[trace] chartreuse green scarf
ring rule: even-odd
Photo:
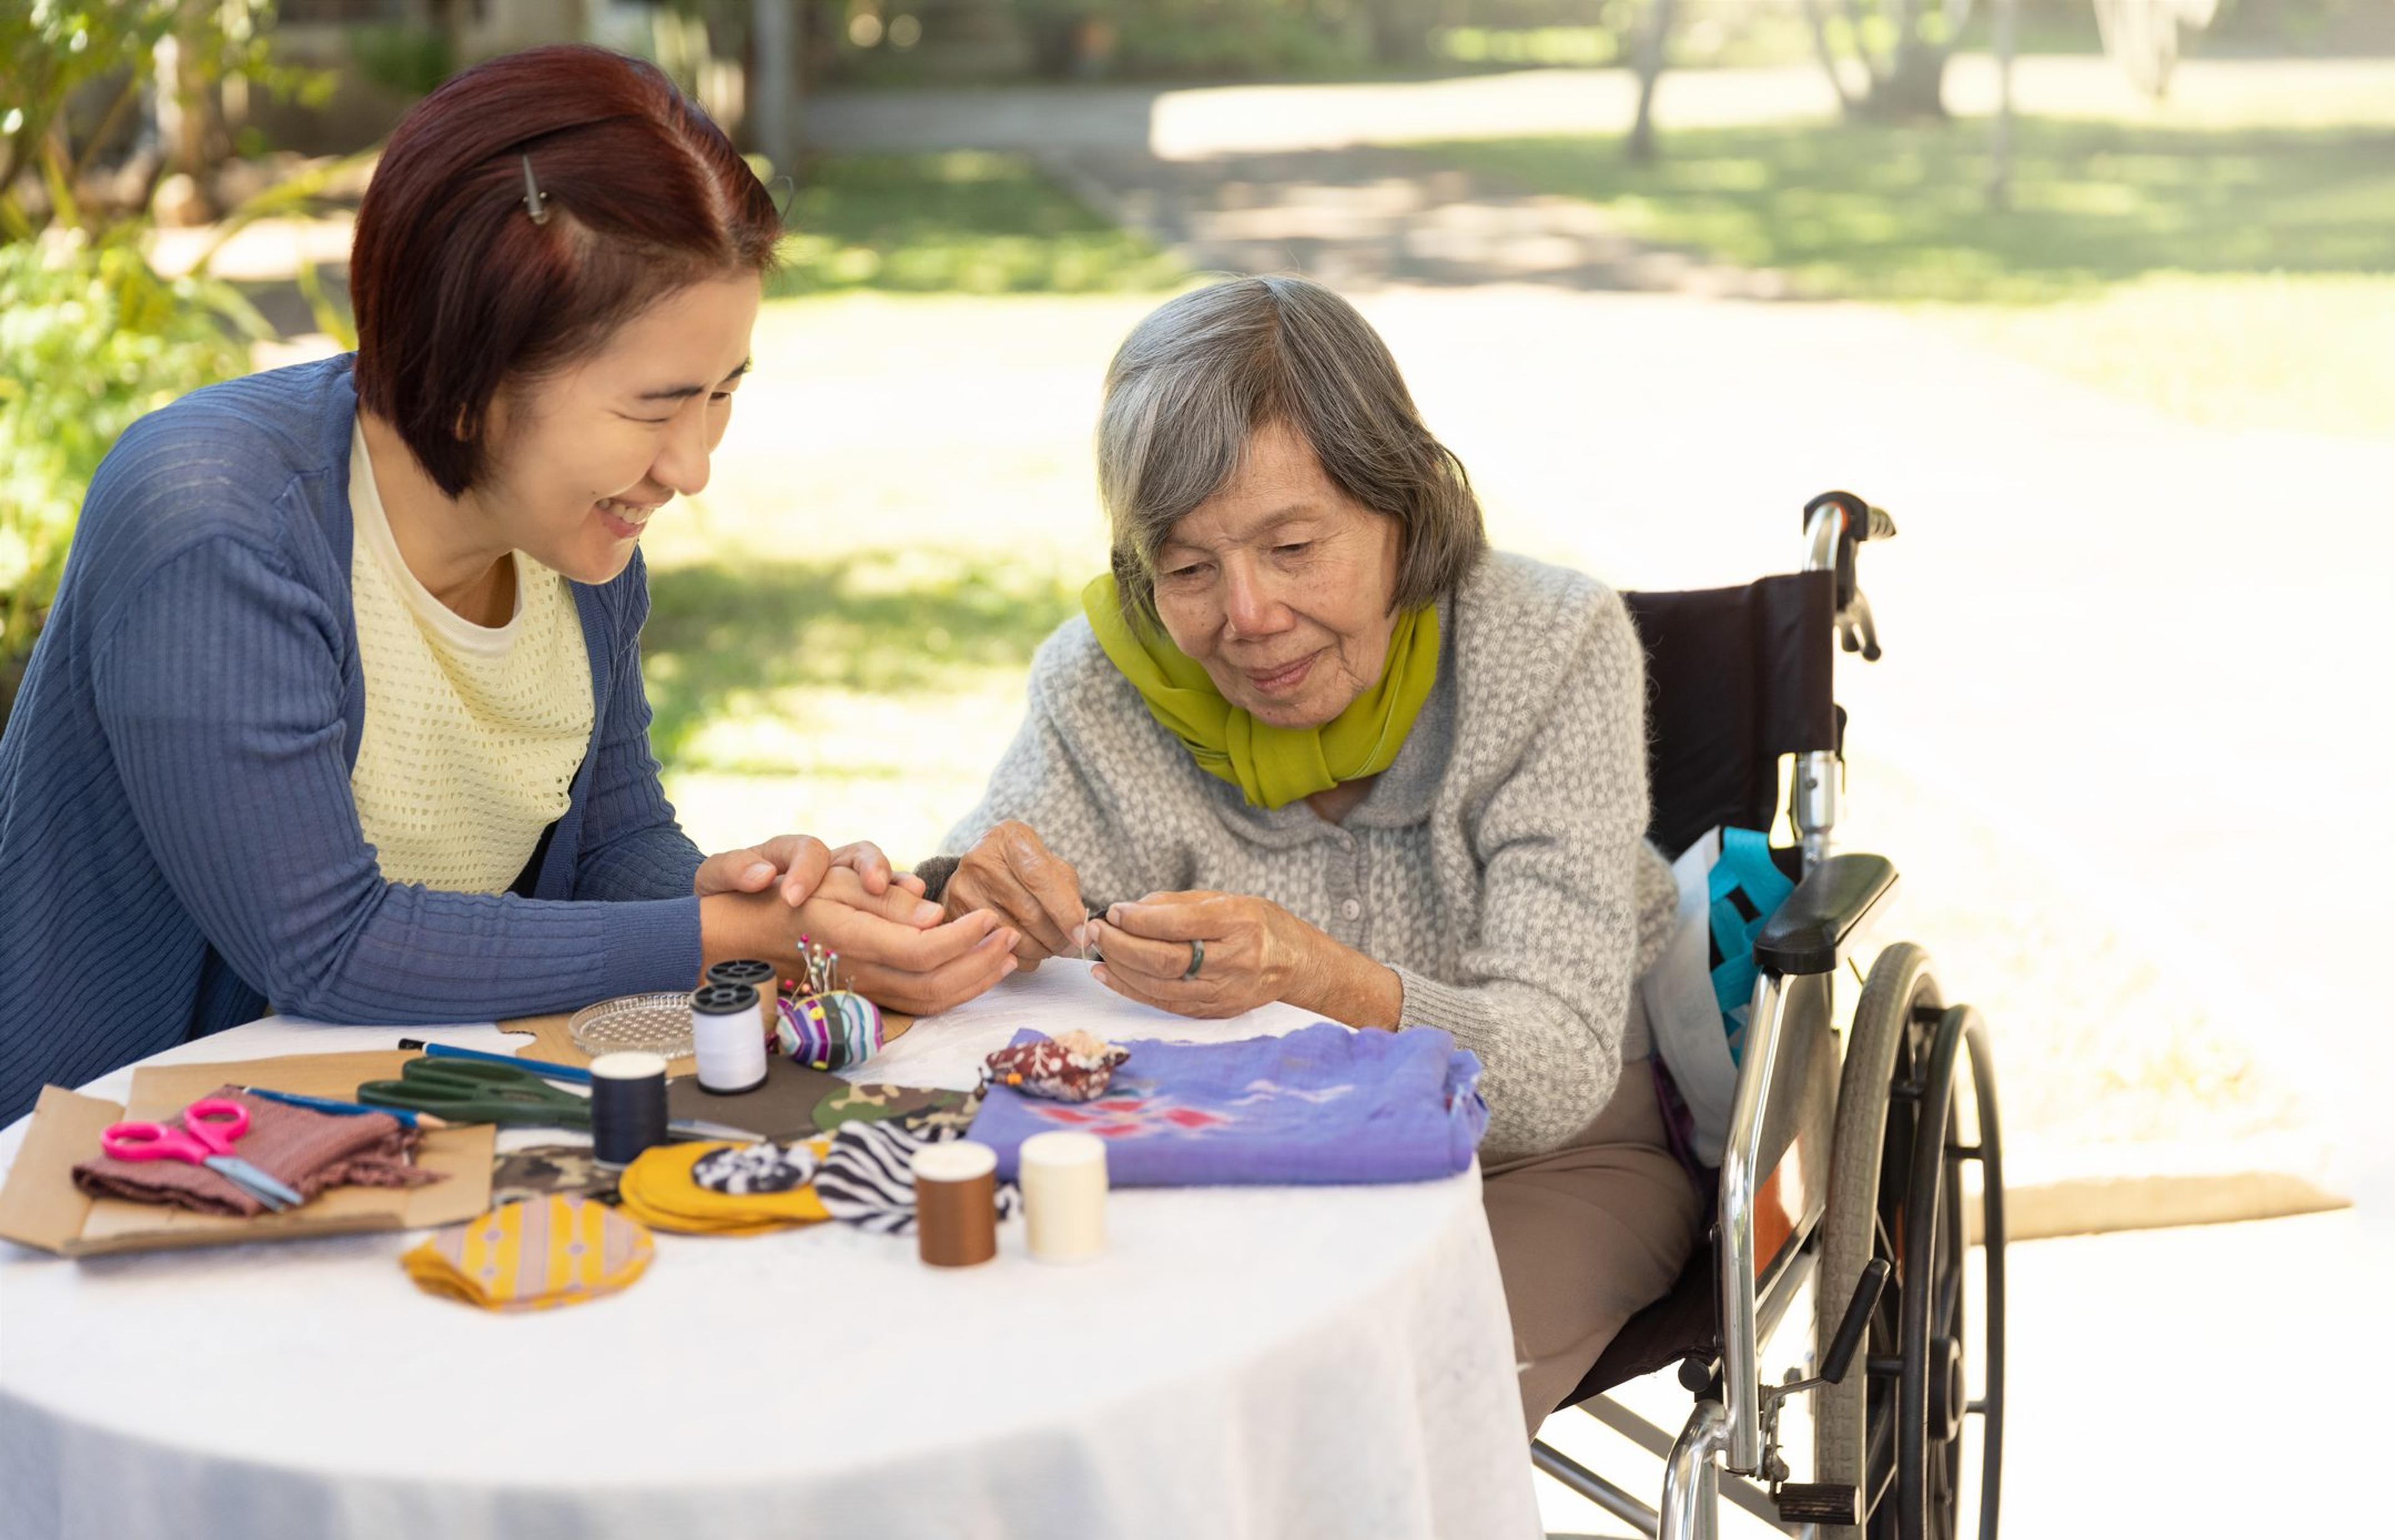
[[[1435,604],[1406,611],[1396,620],[1382,677],[1329,724],[1313,728],[1285,728],[1256,721],[1250,712],[1228,703],[1201,667],[1155,628],[1143,625],[1135,631],[1120,613],[1116,578],[1109,573],[1092,581],[1082,592],[1083,608],[1105,654],[1143,697],[1151,714],[1185,745],[1201,769],[1238,786],[1249,803],[1273,809],[1349,781],[1379,774],[1392,763],[1436,683],[1441,626]]]

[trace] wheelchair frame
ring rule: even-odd
[[[1940,1498],[1958,1507],[1963,1415],[1982,1415],[1981,1540],[1995,1536],[2001,1454],[2004,1240],[1999,1134],[1984,1029],[1970,1007],[1943,1008],[1925,954],[1895,946],[1872,973],[1900,973],[1857,1006],[1855,1028],[1870,1007],[1897,1030],[1897,1082],[1880,1087],[1844,1085],[1855,1032],[1836,1024],[1832,979],[1887,906],[1897,885],[1893,866],[1878,856],[1832,856],[1842,753],[1834,749],[1795,755],[1787,808],[1800,841],[1803,881],[1754,943],[1758,970],[1718,1186],[1713,1248],[1717,1295],[1712,1340],[1691,1346],[1679,1377],[1698,1400],[1676,1439],[1600,1392],[1572,1403],[1665,1461],[1658,1509],[1538,1440],[1531,1448],[1535,1467],[1643,1533],[1667,1540],[1714,1540],[1723,1497],[1784,1531],[1924,1540],[1923,1530],[1951,1533],[1924,1488],[1929,1428],[1941,1428],[1952,1463]],[[1797,1160],[1799,1139],[1842,1123],[1846,1095],[1914,1097],[1917,1110],[1900,1148],[1883,1122],[1872,1165],[1874,1236],[1892,1255],[1869,1260],[1836,1316],[1817,1303],[1815,1376],[1771,1386],[1763,1379],[1761,1349],[1822,1263],[1828,1197],[1799,1173],[1796,1214],[1775,1193],[1773,1220],[1788,1228],[1762,1255],[1762,1205],[1778,1162]],[[1866,1374],[1899,1385],[1877,1400],[1861,1388],[1861,1451],[1852,1482],[1792,1483],[1779,1451],[1779,1413],[1795,1396],[1843,1384],[1880,1313],[1881,1294],[1898,1269],[1920,1285],[1900,1285],[1902,1325],[1890,1334],[1923,1349],[1868,1356]],[[1888,515],[1847,493],[1829,493],[1806,505],[1805,571],[1834,573],[1835,627],[1846,650],[1877,660],[1875,622],[1855,578],[1859,545],[1897,533]],[[1982,1162],[1988,1391],[1981,1401],[1964,1403],[1960,1300],[1967,1248],[1961,1226],[1961,1162]],[[1952,1078],[1967,1048],[1979,1124],[1975,1145],[1957,1143]],[[1906,1166],[1900,1249],[1877,1211],[1888,1204],[1889,1155]],[[1940,1259],[1954,1268],[1953,1299],[1933,1301]],[[1933,1336],[1932,1305],[1950,1312],[1954,1336]],[[1825,1108],[1815,1083],[1834,1070]],[[1831,1341],[1821,1342],[1821,1323],[1835,1319]],[[1841,1172],[1817,1186],[1835,1190]],[[1877,1512],[1891,1490],[1899,1501]]]

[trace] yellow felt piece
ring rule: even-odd
[[[626,1168],[617,1185],[624,1212],[656,1228],[686,1233],[756,1234],[829,1218],[811,1184],[780,1193],[734,1195],[701,1188],[692,1177],[693,1167],[706,1155],[735,1145],[720,1142],[662,1145],[643,1152]],[[818,1159],[828,1149],[828,1137],[810,1143]]]
[[[627,1287],[642,1274],[654,1255],[655,1242],[642,1224],[593,1201],[560,1194],[509,1203],[470,1221],[443,1229],[402,1256],[402,1265],[421,1288],[492,1310],[538,1309],[583,1302]]]

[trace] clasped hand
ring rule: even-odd
[[[751,956],[773,963],[787,976],[804,976],[806,940],[839,953],[841,983],[886,1008],[918,1016],[934,1014],[975,997],[1014,970],[1017,936],[990,912],[973,913],[945,923],[941,907],[923,899],[920,879],[893,874],[885,856],[868,842],[831,850],[808,835],[785,835],[758,846],[719,854],[701,865],[693,886],[702,900],[703,949],[708,962]]]

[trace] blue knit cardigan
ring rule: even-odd
[[[593,735],[528,897],[458,894],[383,880],[349,788],[366,706],[351,601],[349,480],[355,392],[349,356],[252,377],[195,392],[134,424],[107,457],[89,489],[60,589],[0,743],[0,1123],[29,1109],[46,1082],[73,1085],[192,1037],[251,1020],[269,1009],[331,1022],[411,1024],[483,1020],[567,1008],[625,992],[691,988],[701,965],[696,849],[677,826],[658,783],[636,641],[648,606],[642,562],[604,586],[573,586],[594,681]]]

